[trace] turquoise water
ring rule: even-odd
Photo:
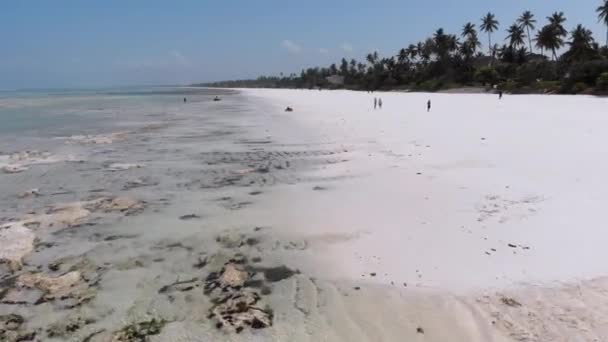
[[[183,97],[191,97],[191,101],[207,100],[223,91],[198,88],[160,87],[130,87],[125,88],[46,90],[8,91],[0,91],[0,136],[17,135],[56,136],[74,134],[89,134],[109,128],[120,119],[135,118],[139,115],[160,115],[173,107],[183,105]]]

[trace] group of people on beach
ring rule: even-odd
[[[382,105],[383,103],[381,98],[378,98],[374,97],[374,110],[378,109],[376,108],[382,109]],[[431,108],[431,102],[430,98],[427,102],[427,112],[430,112]],[[501,96],[502,98],[502,93]]]
[[[374,110],[377,109],[378,106],[380,110],[381,108],[382,110],[382,99],[380,98],[375,98],[374,96]]]

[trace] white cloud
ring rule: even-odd
[[[324,48],[319,48],[318,51],[320,54],[326,54],[330,51],[328,49]]]
[[[353,45],[347,42],[345,42],[341,44],[340,48],[344,51],[349,53],[354,51]]]
[[[302,51],[302,47],[299,45],[290,40],[283,40],[281,44],[288,52],[296,54]]]

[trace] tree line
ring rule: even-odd
[[[588,93],[608,93],[608,0],[596,8],[598,18],[606,27],[606,45],[600,46],[590,30],[579,24],[568,30],[566,26],[567,19],[563,12],[556,12],[547,17],[542,26],[537,26],[539,22],[533,13],[526,11],[512,24],[506,27],[506,38],[501,44],[493,43],[493,34],[499,31],[500,23],[494,13],[488,13],[481,18],[479,24],[467,22],[458,34],[447,33],[441,28],[437,29],[431,37],[401,49],[393,56],[381,58],[377,52],[368,53],[364,61],[342,58],[341,62],[325,67],[306,68],[299,74],[273,76],[262,76],[254,80],[225,81],[204,85],[226,87],[317,88],[343,88],[357,90],[383,90],[402,89],[432,91],[448,88],[467,86],[481,86],[515,92]],[[487,45],[484,50],[479,34],[487,34]]]

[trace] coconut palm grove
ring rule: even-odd
[[[437,29],[429,38],[400,49],[395,56],[382,57],[376,52],[368,53],[364,61],[342,59],[339,63],[324,67],[306,68],[298,75],[262,76],[255,80],[224,81],[204,85],[228,87],[313,88],[342,88],[356,90],[391,90],[395,89],[429,91],[465,87],[483,87],[517,93],[523,93],[608,94],[608,0],[604,0],[596,10],[598,20],[606,26],[606,35],[604,43],[595,39],[592,32],[580,24],[569,27],[567,18],[563,12],[556,12],[542,19],[529,11],[524,11],[516,21],[509,25],[502,24],[494,13],[484,14],[478,23],[467,22],[457,34],[445,32],[442,28]],[[502,28],[508,33],[504,42],[496,43],[492,36]]]

